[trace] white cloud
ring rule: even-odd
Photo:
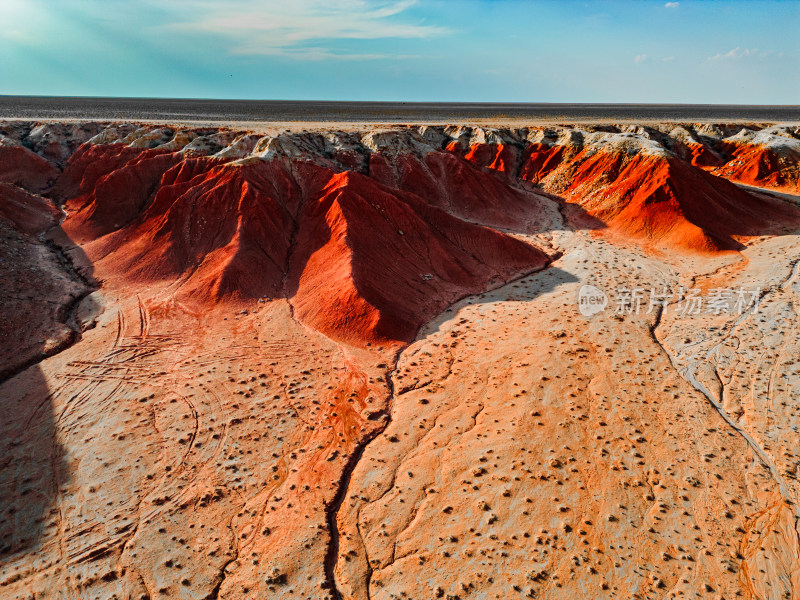
[[[338,0],[334,3],[327,0],[250,0],[233,2],[233,0],[187,0],[181,3],[185,17],[176,25],[181,28],[225,36],[230,40],[230,52],[234,54],[263,55],[280,55],[303,60],[323,60],[327,59],[362,60],[386,58],[390,55],[379,53],[355,53],[341,48],[341,42],[349,40],[374,40],[395,38],[410,39],[422,39],[449,33],[446,28],[415,22],[403,14],[415,4],[415,0]],[[409,54],[401,57],[392,54],[390,58],[408,58]]]
[[[667,8],[675,8],[679,7],[679,2],[667,2],[664,6]]]
[[[663,57],[662,60],[664,62],[670,62],[675,60],[675,57],[673,56]]]
[[[639,63],[643,62],[648,59],[648,55],[646,54],[640,54],[635,57],[634,60],[635,63]]]
[[[234,54],[244,54],[277,55],[292,58],[296,60],[315,61],[327,60],[352,61],[367,61],[372,60],[395,59],[399,60],[403,59],[420,58],[421,55],[414,55],[406,54],[402,55],[381,53],[354,53],[338,52],[325,48],[316,48],[312,47],[298,48],[280,48],[272,49],[264,48],[254,49],[251,51],[244,47],[233,51]]]
[[[723,60],[738,59],[751,56],[755,56],[759,52],[758,48],[751,49],[739,47],[737,47],[725,53],[719,53],[707,59],[712,61]],[[766,55],[762,51],[761,56]]]

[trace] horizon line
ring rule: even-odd
[[[672,106],[702,107],[755,107],[800,108],[800,104],[763,104],[672,102],[579,102],[498,101],[418,100],[350,100],[267,98],[260,99],[248,98],[188,97],[166,96],[117,96],[14,94],[0,94],[1,99],[17,99],[82,100],[117,100],[200,101],[233,102],[287,102],[317,104],[374,104],[397,105],[426,105],[521,106],[637,106],[645,107]]]

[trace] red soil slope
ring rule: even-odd
[[[429,204],[417,195],[388,188],[361,174],[346,172],[333,175],[319,198],[305,205],[301,215],[292,275],[299,278],[295,303],[300,317],[333,337],[347,337],[348,341],[411,340],[419,326],[462,295],[508,279],[517,273],[541,268],[547,263],[546,256],[537,249],[491,229],[466,223]],[[308,253],[325,239],[318,251]]]
[[[555,174],[558,179],[553,178],[554,186],[569,199],[578,203],[591,214],[615,229],[670,247],[696,251],[734,250],[741,247],[733,236],[759,235],[777,223],[798,219],[796,213],[782,203],[753,195],[720,178],[694,167],[675,157],[655,156],[640,153],[632,156],[619,153],[598,152],[590,154],[583,151]]]
[[[471,145],[464,157],[467,160],[482,167],[488,168],[501,173],[505,173],[511,176],[515,176],[520,162],[519,151],[514,145],[501,144],[475,143]]]
[[[0,219],[4,219],[20,232],[33,236],[37,235],[58,224],[61,215],[52,202],[38,195],[30,193],[16,186],[5,183],[0,183]]]
[[[453,152],[430,152],[421,159],[412,154],[404,154],[392,159],[380,153],[372,154],[370,158],[370,176],[384,185],[416,194],[436,206],[459,218],[495,227],[518,228],[525,220],[525,215],[530,213],[531,208],[530,199],[494,175]],[[502,164],[493,160],[491,164]]]
[[[216,160],[149,151],[135,153],[112,146],[83,149],[70,164],[57,188],[62,194],[74,189],[80,194],[65,203],[72,213],[63,227],[73,238],[88,242],[85,249],[100,271],[112,272],[132,283],[172,285],[183,301],[203,304],[288,296],[293,300],[298,318],[330,336],[353,343],[411,341],[421,325],[456,299],[546,265],[547,255],[524,242],[448,214],[440,205],[474,218],[508,220],[503,211],[512,206],[517,212],[526,208],[523,196],[463,159],[450,155],[430,156],[424,165],[412,156],[400,156],[393,165],[384,159],[385,180],[400,174],[396,189],[354,172],[337,173],[312,161],[254,160],[227,166]],[[458,185],[435,185],[438,172]]]
[[[522,164],[519,175],[520,179],[534,183],[538,183],[551,172],[558,167],[565,158],[565,153],[569,150],[564,146],[535,143],[527,146],[523,155]]]
[[[514,146],[499,144],[474,144],[467,149],[465,159],[485,168],[507,173],[511,164],[518,165],[518,179],[540,185],[582,206],[587,212],[615,229],[659,244],[692,251],[732,250],[741,246],[733,237],[753,235],[769,231],[781,222],[796,221],[797,215],[785,205],[752,195],[706,172],[707,168],[722,165],[726,160],[707,144],[673,139],[671,152],[654,153],[635,150],[635,144],[653,145],[655,141],[642,138],[592,139],[592,134],[587,134],[586,143],[528,143],[518,160],[512,151]],[[724,148],[735,153],[735,158],[714,173],[759,186],[795,186],[797,181],[797,160],[783,160],[767,147],[729,143]],[[456,154],[460,153],[460,146],[452,143],[448,150]],[[614,149],[613,145],[628,142],[626,146]]]
[[[59,169],[42,157],[23,146],[19,145],[4,144],[0,142],[0,182],[13,184],[32,192],[40,192],[46,189],[49,185],[59,174]]]
[[[67,207],[72,213],[69,225],[71,230],[80,229],[83,236],[94,238],[111,232],[132,221],[140,212],[158,186],[164,173],[182,159],[179,155],[154,151],[147,151],[137,155],[120,166],[95,179],[95,174],[92,169],[88,177],[89,181],[82,180],[80,187],[92,190],[67,202]],[[99,165],[111,166],[125,160],[125,152],[120,155],[105,156],[90,165],[95,168]]]
[[[121,143],[104,145],[88,144],[81,145],[70,158],[63,172],[48,194],[56,200],[65,200],[76,196],[90,194],[99,179],[126,165],[130,161],[135,161],[148,155],[140,150]]]
[[[733,158],[713,172],[717,175],[747,184],[756,186],[781,188],[789,191],[800,190],[800,167],[797,162],[800,158],[800,153],[793,157],[782,156],[771,148],[761,145],[722,141],[722,147]]]
[[[293,226],[292,204],[296,205],[301,192],[276,163],[260,163],[239,167],[226,167],[205,158],[185,159],[164,174],[152,201],[130,225],[89,244],[89,253],[110,269],[124,273],[128,279],[144,283],[156,281],[179,281],[183,295],[212,303],[227,299],[252,299],[264,296],[280,296]],[[70,217],[65,226],[68,231],[83,232],[80,223],[73,227]]]
[[[457,298],[543,266],[548,258],[539,250],[485,226],[519,229],[531,216],[532,197],[514,184],[515,176],[560,194],[616,230],[660,246],[706,252],[740,249],[737,237],[764,233],[777,223],[796,220],[794,212],[781,203],[753,195],[665,151],[651,150],[655,142],[626,135],[593,137],[587,133],[586,145],[528,144],[523,151],[515,144],[472,144],[464,154],[452,143],[443,151],[370,152],[366,176],[314,155],[279,155],[268,161],[252,158],[234,163],[162,150],[145,150],[119,144],[85,145],[75,153],[51,193],[65,200],[70,216],[63,228],[75,239],[83,241],[93,262],[133,283],[166,285],[184,301],[200,304],[282,297],[291,298],[301,320],[332,337],[356,343],[412,340],[419,326]],[[699,153],[691,162],[704,161]]]
[[[724,159],[705,144],[699,143],[693,143],[679,142],[673,149],[679,157],[693,165],[699,167],[716,167],[720,166],[724,163]]]

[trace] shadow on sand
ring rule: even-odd
[[[37,235],[22,231],[0,213],[0,248],[8,250],[9,261],[0,261],[0,281],[4,281],[0,294],[0,422],[0,580],[5,579],[3,571],[16,556],[38,551],[47,544],[48,536],[57,533],[60,518],[57,502],[59,490],[69,479],[64,450],[58,440],[57,421],[53,401],[54,385],[41,368],[41,361],[64,350],[81,338],[77,314],[92,300],[86,296],[93,291],[89,262],[81,250],[70,244],[69,249],[59,244],[69,240],[58,225]]]

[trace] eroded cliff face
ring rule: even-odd
[[[527,128],[407,127],[366,131],[287,132],[266,136],[227,130],[107,124],[9,123],[0,124],[0,219],[3,320],[0,360],[0,590],[4,598],[441,598],[575,597],[621,598],[706,597],[785,598],[800,594],[796,351],[800,211],[796,203],[799,128],[784,126],[683,125]],[[607,304],[581,314],[583,285]]]

